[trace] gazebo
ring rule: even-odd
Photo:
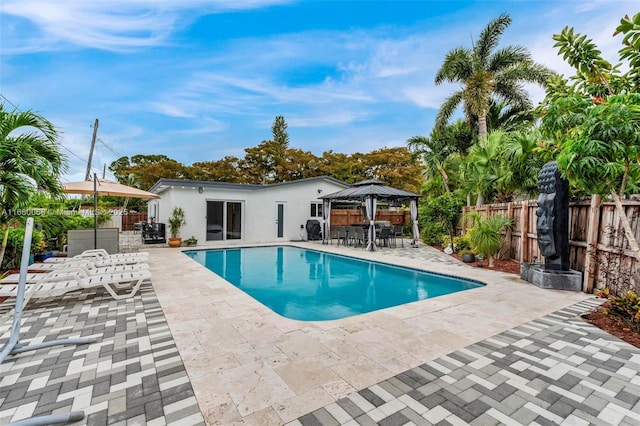
[[[349,188],[319,197],[323,202],[323,243],[326,243],[330,229],[330,213],[332,201],[359,201],[365,203],[366,215],[369,222],[367,251],[376,251],[375,238],[375,227],[374,223],[376,211],[377,201],[393,201],[398,202],[409,201],[411,214],[413,239],[412,246],[417,247],[419,232],[417,220],[417,201],[420,195],[398,189],[391,187],[380,181],[374,180],[366,180],[354,184]]]

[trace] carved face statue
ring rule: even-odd
[[[555,194],[551,193],[540,193],[538,200],[538,206],[536,212],[537,218],[536,227],[538,238],[538,244],[541,254],[547,258],[555,258],[557,255],[554,239],[554,204]]]

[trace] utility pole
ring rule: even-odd
[[[91,174],[90,174],[94,149],[97,137],[97,133],[99,122],[99,121],[96,117],[95,121],[91,146],[89,156],[87,168],[85,177],[85,181],[88,181],[90,178]]]

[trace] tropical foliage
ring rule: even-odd
[[[621,61],[627,59],[628,71],[624,72],[602,57],[601,52],[593,42],[585,36],[574,32],[573,28],[564,28],[560,34],[554,35],[559,52],[567,62],[575,68],[576,74],[571,77],[572,85],[566,80],[554,81],[553,91],[549,91],[542,107],[544,114],[541,127],[544,134],[555,142],[559,169],[579,190],[611,197],[616,204],[629,245],[634,256],[640,260],[640,249],[621,202],[625,194],[638,191],[640,179],[640,99],[638,74],[640,51],[640,12],[632,20],[625,16],[615,34],[624,33],[623,47],[619,52]]]
[[[467,231],[468,240],[474,253],[482,255],[489,260],[489,267],[494,267],[494,261],[495,257],[505,243],[504,230],[512,225],[512,221],[499,215],[484,217],[476,212],[472,212],[466,216],[473,224],[471,228]]]
[[[0,263],[4,257],[9,231],[9,223],[14,219],[16,210],[26,207],[31,197],[39,191],[44,191],[56,196],[62,194],[62,187],[59,181],[59,177],[66,167],[65,157],[61,154],[57,140],[58,134],[53,124],[41,116],[31,111],[22,112],[12,111],[5,111],[4,106],[0,103],[0,229],[4,230],[0,254]]]
[[[1,263],[0,270],[4,271],[15,268],[19,268],[21,263],[21,256],[24,242],[25,232],[25,227],[20,227],[16,228],[12,227],[8,229],[7,236],[6,254],[3,258]],[[32,234],[31,247],[30,249],[31,253],[35,253],[39,252],[41,247],[46,247],[45,235],[41,231],[34,230]]]

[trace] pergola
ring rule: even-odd
[[[420,195],[394,188],[389,186],[382,182],[375,180],[366,180],[354,184],[349,188],[330,194],[319,197],[323,202],[323,243],[326,243],[330,228],[330,210],[332,201],[359,201],[365,203],[366,215],[369,222],[369,227],[368,231],[369,239],[367,251],[376,251],[375,236],[375,227],[374,223],[377,203],[378,200],[385,201],[405,202],[409,200],[412,223],[413,240],[412,246],[417,247],[419,232],[417,218],[417,201]]]

